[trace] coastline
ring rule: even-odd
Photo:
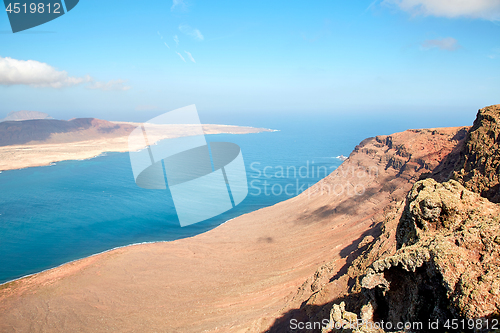
[[[177,241],[183,239],[187,239],[192,238],[210,231],[215,229],[239,217],[238,215],[237,217],[229,219],[216,226],[215,228],[208,230],[202,233],[187,237],[173,240],[155,241],[149,241],[133,243],[115,247],[102,251],[75,259],[65,262],[64,263],[29,274],[28,274],[0,283],[0,290],[7,285],[14,282],[17,282],[24,279],[53,270],[60,268],[63,266],[71,264],[80,261],[84,260],[110,252],[124,248],[132,247],[137,246],[149,244],[168,243]],[[242,214],[241,216],[246,214]]]
[[[109,152],[129,152],[128,137],[129,132],[125,135],[114,137],[108,137],[97,139],[57,143],[29,142],[25,144],[19,145],[0,146],[0,171],[16,170],[34,167],[49,166],[53,163],[71,160],[85,160],[94,158]],[[271,129],[227,125],[205,124],[203,128],[206,135],[217,134],[247,134],[265,132],[273,132]],[[158,132],[152,138],[152,142],[156,143],[161,140],[185,135],[187,134],[180,130],[172,134],[172,129],[166,131],[159,127]],[[131,123],[115,122],[113,123],[138,126],[142,124],[136,123]],[[56,134],[50,138],[57,140],[64,135]],[[145,147],[134,147],[134,149],[141,149]]]
[[[21,331],[30,324],[41,330],[65,317],[65,328],[57,331],[80,330],[84,327],[77,317],[85,317],[85,330],[99,332],[123,326],[138,330],[143,326],[151,330],[199,332],[203,331],[232,331],[251,327],[253,331],[264,331],[283,313],[305,301],[321,286],[329,282],[316,279],[316,272],[325,270],[343,277],[331,283],[332,297],[338,295],[348,281],[342,272],[348,263],[348,255],[377,232],[372,225],[384,218],[384,208],[395,200],[401,200],[419,175],[437,166],[458,143],[453,139],[461,127],[432,130],[414,130],[370,139],[358,146],[340,168],[314,186],[316,190],[230,220],[209,231],[192,237],[169,242],[158,242],[123,247],[80,259],[2,286],[0,293],[0,323],[0,327],[19,327]],[[337,196],[320,193],[322,186],[343,185],[346,181],[366,187],[366,193],[357,197]],[[400,158],[397,149],[403,143],[413,155],[403,166],[393,162]],[[358,179],[358,173],[343,173],[341,169],[366,170],[375,166],[379,172]],[[29,312],[38,314],[26,323]],[[427,162],[422,168],[418,169],[421,158]],[[47,313],[46,304],[50,304],[51,312]]]

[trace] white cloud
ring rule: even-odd
[[[173,3],[171,7],[171,11],[173,11],[176,7],[181,6],[183,8],[187,7],[186,6],[185,2],[183,1],[185,0],[173,0]]]
[[[169,45],[165,42],[164,41],[165,46],[170,49]]]
[[[179,30],[185,34],[190,36],[197,40],[204,40],[204,37],[198,29],[195,29],[191,27],[188,25],[180,25],[179,28]]]
[[[163,39],[163,36],[161,35],[159,31],[157,32],[161,39]]]
[[[33,60],[19,60],[8,57],[0,57],[0,85],[25,85],[37,87],[63,88],[88,83],[88,88],[92,89],[113,90],[127,90],[131,88],[122,84],[126,81],[120,80],[112,80],[107,83],[96,81],[90,76],[86,75],[82,77],[70,77],[67,72],[58,70],[48,64]]]
[[[477,18],[495,21],[496,20],[500,20],[500,0],[384,0],[382,3],[390,5],[395,5],[401,9],[415,15],[432,16],[452,18],[460,17]]]
[[[176,52],[182,60],[182,61],[186,62],[185,58],[182,56],[182,54],[176,51]]]
[[[455,51],[461,47],[457,40],[453,38],[449,37],[448,38],[429,40],[424,41],[421,45],[424,50],[428,50],[430,49],[437,48],[441,50],[451,51]]]
[[[0,85],[28,85],[36,87],[46,87],[59,88],[77,85],[91,80],[90,76],[78,77],[70,77],[66,71],[59,71],[48,64],[32,60],[26,60],[28,61],[13,59],[8,57],[4,58],[0,57]]]
[[[191,53],[187,51],[183,51],[188,55],[188,57],[193,63],[197,63],[196,62]]]
[[[179,40],[177,35],[176,34],[173,38],[173,39],[177,46],[179,45]]]

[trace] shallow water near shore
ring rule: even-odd
[[[280,131],[240,135],[221,134],[207,136],[208,141],[225,141],[237,143],[241,148],[246,167],[249,184],[249,195],[242,203],[229,211],[206,221],[182,228],[179,224],[169,190],[146,190],[136,186],[132,174],[128,153],[109,153],[90,160],[59,162],[52,166],[6,171],[0,174],[0,283],[57,266],[64,263],[118,247],[142,242],[169,241],[193,236],[207,231],[235,217],[276,203],[291,198],[315,183],[337,168],[343,162],[336,157],[340,155],[348,156],[357,144],[365,138],[377,134],[387,134],[403,130],[408,124],[387,122],[382,119],[375,122],[370,117],[355,124],[347,117],[331,120],[303,118],[299,119],[295,116],[285,120],[280,119],[257,122],[248,125],[276,129]]]

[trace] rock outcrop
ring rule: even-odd
[[[468,189],[479,194],[493,202],[500,203],[500,105],[496,105],[480,109],[473,126],[469,132],[462,152],[454,173],[453,178],[461,183]]]
[[[500,106],[492,106],[479,110],[474,126],[468,131],[466,138],[437,168],[421,176],[421,180],[415,183],[404,201],[399,202],[388,208],[389,212],[381,227],[382,233],[353,262],[347,274],[353,283],[349,293],[342,300],[346,307],[368,323],[391,323],[389,331],[394,331],[397,323],[424,323],[417,331],[467,331],[484,332],[493,330],[491,323],[500,318],[500,205],[499,182],[500,154]],[[453,320],[474,321],[475,325],[452,327]],[[374,332],[378,330],[367,330],[366,325],[350,331],[355,332]],[[338,306],[337,302],[331,308],[332,314]],[[439,324],[430,329],[429,322]]]
[[[497,316],[500,312],[500,207],[470,191],[454,180],[443,183],[438,183],[432,179],[416,182],[409,194],[406,208],[397,230],[397,254],[376,260],[368,270],[361,283],[369,296],[371,302],[377,304],[377,317],[385,321],[396,322],[419,322],[438,321],[442,325],[453,319],[490,319]]]

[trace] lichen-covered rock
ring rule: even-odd
[[[454,232],[462,223],[462,215],[461,213],[465,206],[469,206],[478,199],[471,191],[467,191],[458,182],[453,180],[443,183],[438,183],[434,180],[429,178],[415,184],[407,196],[407,206],[397,229],[397,247],[400,248],[404,245],[410,245],[415,243],[419,239],[421,234],[431,231],[438,231],[444,228]]]
[[[465,145],[452,178],[462,183],[468,189],[474,192],[479,193],[493,202],[500,203],[500,156],[499,152],[500,146],[500,105],[495,105],[479,110],[478,114],[473,126],[470,130],[466,139]]]
[[[368,322],[366,320],[363,322],[358,321],[358,317],[356,313],[350,312],[345,310],[345,303],[341,302],[340,304],[333,304],[330,315],[330,320],[329,325],[322,329],[322,333],[383,333],[384,331],[380,329],[376,329],[366,324]],[[371,304],[367,304],[364,308],[365,318],[368,312],[370,315],[370,320],[373,312],[373,308]],[[359,318],[363,320],[363,317]]]
[[[442,325],[447,319],[462,318],[471,319],[497,317],[500,313],[500,248],[497,243],[500,238],[500,207],[475,193],[469,191],[453,179],[445,183],[438,183],[432,179],[426,179],[415,184],[408,195],[406,207],[398,227],[397,237],[398,251],[393,255],[378,260],[373,263],[361,283],[371,300],[377,304],[376,316],[388,321],[397,322],[439,320]]]
[[[376,287],[388,289],[390,284],[384,277],[385,276],[381,273],[375,273],[372,268],[371,270],[370,268],[370,273],[368,274],[363,278],[361,283],[363,288],[370,289],[372,289]],[[374,269],[379,271],[378,267]]]
[[[352,312],[345,311],[343,314],[343,319],[348,322],[351,323],[357,323],[357,319],[358,319],[356,314]]]

